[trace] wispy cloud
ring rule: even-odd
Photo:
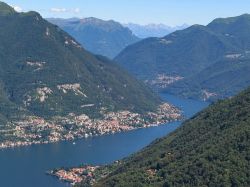
[[[71,13],[80,13],[80,9],[78,8],[71,9],[63,8],[52,8],[51,7],[50,12],[57,13],[66,13],[64,12]]]
[[[65,8],[51,8],[50,10],[51,12],[60,13],[67,12],[67,9]]]
[[[79,8],[75,8],[73,11],[73,12],[78,13],[80,13],[80,9]]]
[[[15,11],[20,12],[24,11],[23,10],[20,6],[13,5],[12,7],[13,7]]]

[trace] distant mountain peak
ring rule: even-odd
[[[129,24],[124,24],[124,26],[128,27],[134,34],[140,38],[157,37],[161,37],[166,36],[166,35],[171,33],[177,30],[181,30],[186,28],[189,26],[186,24],[184,24],[180,26],[170,26],[163,24],[155,24],[155,23],[143,25],[139,24],[131,23],[127,23]]]
[[[183,31],[187,30],[192,32],[194,31],[201,32],[205,32],[203,31],[208,32],[210,31],[205,27],[205,26],[197,24],[196,24],[194,25],[193,25],[183,30]]]
[[[114,31],[122,29],[124,29],[124,28],[120,23],[113,20],[103,20],[98,18],[90,17],[86,17],[88,18],[83,18],[79,20],[79,24],[86,25],[86,26],[89,25],[98,27],[106,31],[111,32],[109,31]]]
[[[139,39],[134,35],[130,29],[113,20],[102,20],[97,18],[91,17],[86,18],[80,18],[60,19],[52,18],[46,19],[50,22],[57,25],[77,39],[86,49],[96,54],[100,54],[112,58],[118,54],[122,50],[129,45],[138,41]]]

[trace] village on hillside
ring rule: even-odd
[[[149,112],[145,115],[140,114],[127,111],[110,112],[104,113],[102,119],[90,119],[86,114],[78,115],[71,113],[64,117],[59,116],[55,117],[51,120],[46,120],[40,117],[30,116],[25,119],[26,120],[10,123],[0,128],[0,134],[2,139],[0,145],[0,149],[4,148],[21,146],[25,146],[35,144],[43,144],[61,141],[62,140],[73,140],[77,138],[85,138],[89,137],[120,132],[127,131],[139,128],[144,128],[167,123],[178,120],[182,119],[181,111],[175,107],[167,103],[162,103],[164,104],[160,105],[156,113]]]

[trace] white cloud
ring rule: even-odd
[[[67,9],[65,8],[51,8],[50,11],[53,12],[60,13],[67,12]]]
[[[54,13],[66,13],[64,12],[71,13],[80,13],[80,9],[78,8],[71,9],[61,8],[51,8],[50,11]]]
[[[79,8],[75,8],[74,11],[76,13],[80,13],[80,9]]]
[[[24,11],[23,10],[20,6],[11,6],[13,7],[15,11],[20,12]]]

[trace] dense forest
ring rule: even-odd
[[[250,88],[235,97],[215,103],[185,122],[181,127],[167,137],[157,140],[140,152],[133,155],[121,161],[109,175],[99,180],[95,186],[191,186],[250,186],[250,92]]]

